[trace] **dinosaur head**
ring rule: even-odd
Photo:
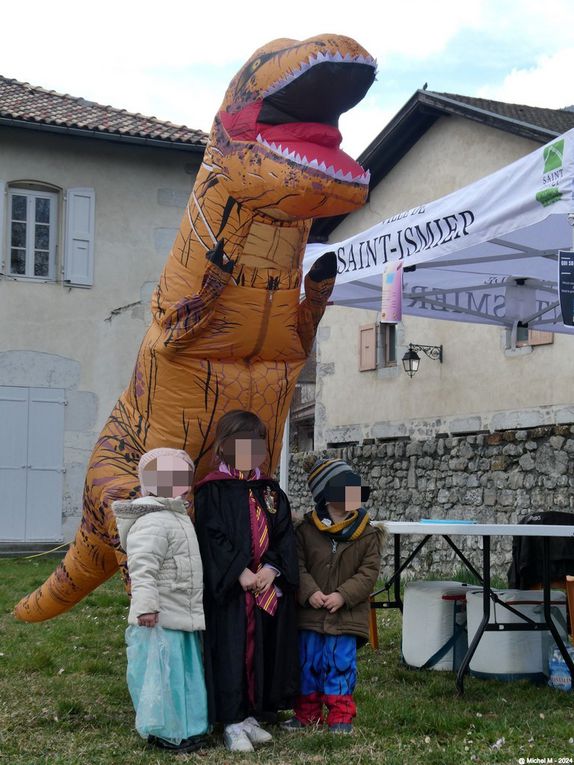
[[[369,173],[339,148],[342,138],[338,128],[338,117],[362,99],[375,78],[376,62],[358,43],[349,38],[336,35],[322,35],[303,41],[278,39],[257,50],[232,80],[214,124],[205,158],[228,193],[242,205],[278,220],[293,220],[338,215],[352,211],[364,203],[368,194]]]

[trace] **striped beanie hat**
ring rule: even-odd
[[[359,474],[354,471],[345,461],[337,459],[318,459],[311,468],[308,477],[308,484],[315,503],[317,504],[326,499],[326,490],[330,483],[340,486],[346,485],[361,485],[361,479]],[[370,488],[362,485],[362,501],[366,501],[370,493]]]

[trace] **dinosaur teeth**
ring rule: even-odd
[[[368,185],[370,181],[370,171],[366,171],[361,174],[354,177],[351,171],[345,172],[341,169],[337,169],[332,165],[327,166],[325,162],[319,162],[317,158],[310,159],[305,155],[302,156],[294,150],[290,150],[287,146],[283,147],[282,144],[269,143],[261,134],[258,134],[256,141],[271,151],[289,160],[298,164],[320,172],[342,182],[354,183],[358,183],[362,185]]]
[[[301,64],[295,74],[298,76],[302,74],[306,71],[311,67],[311,62],[307,61]]]
[[[363,174],[352,179],[352,181],[363,185],[368,185],[370,181],[370,171],[368,170],[363,173]]]
[[[334,53],[326,52],[319,52],[315,54],[310,54],[307,60],[304,60],[294,71],[290,72],[272,85],[261,95],[263,99],[275,93],[283,88],[314,66],[321,63],[328,62],[359,64],[364,64],[372,67],[376,70],[378,61],[369,55],[365,56],[362,54],[354,56],[349,52],[343,55],[340,51]]]

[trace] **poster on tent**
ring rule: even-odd
[[[574,251],[566,251],[562,250],[558,253],[559,275],[558,273],[560,306],[563,324],[567,326],[574,326]]]
[[[396,324],[402,320],[402,289],[403,263],[400,261],[395,261],[387,264],[383,272],[382,291],[382,299],[380,321],[382,323]]]

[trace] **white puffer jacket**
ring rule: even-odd
[[[167,628],[188,631],[205,630],[203,606],[203,573],[201,559],[195,531],[182,500],[151,496],[128,502],[116,501],[112,504],[122,547],[128,555],[128,569],[131,581],[131,601],[128,622],[137,625],[137,616],[147,613],[159,612],[159,625]]]

